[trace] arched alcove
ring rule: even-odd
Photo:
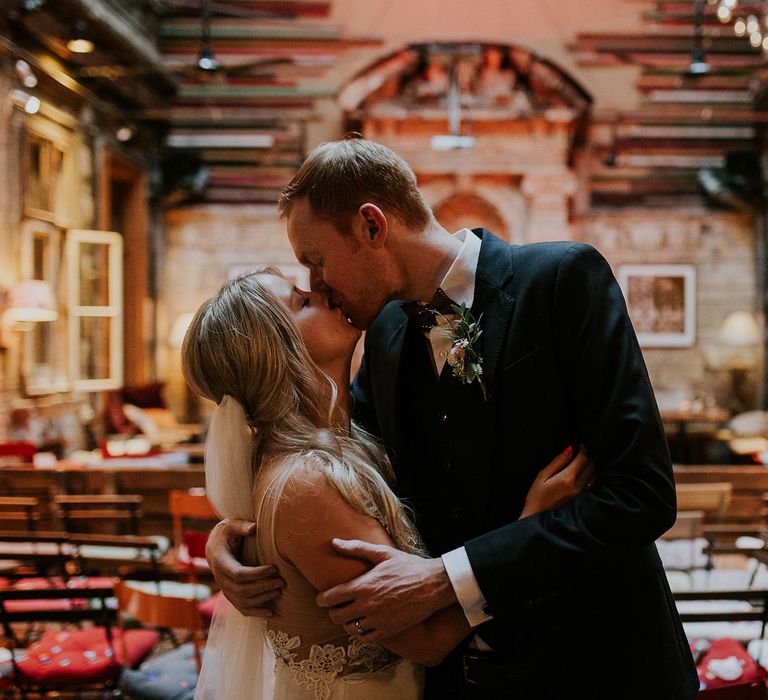
[[[449,197],[440,202],[433,209],[435,217],[448,231],[455,231],[465,227],[483,227],[505,238],[507,237],[507,227],[499,213],[488,201],[474,194],[468,193],[460,193]]]
[[[433,199],[431,205],[439,207],[440,215],[453,222],[477,216],[469,225],[491,222],[503,236],[516,241],[570,238],[570,201],[577,191],[577,179],[570,169],[574,151],[583,136],[591,105],[591,97],[568,73],[546,59],[515,45],[440,42],[408,45],[375,62],[346,85],[339,98],[347,119],[347,128],[390,146],[411,164],[423,189],[450,189],[448,203]],[[519,210],[523,199],[525,215],[516,225],[501,212]],[[493,189],[493,200],[481,193],[481,188]]]

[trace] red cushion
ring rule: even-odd
[[[34,443],[27,441],[10,441],[6,442],[0,442],[0,456],[9,457],[19,457],[28,462],[31,462],[36,450]]]
[[[736,698],[747,700],[751,698],[765,698],[765,679],[768,675],[767,671],[756,663],[747,653],[743,645],[735,639],[727,639],[711,640],[711,645],[698,662],[697,669],[700,682],[700,692],[697,697],[709,700]],[[716,666],[710,666],[711,662],[729,659],[734,656],[736,662],[731,659],[731,663],[738,663],[741,667],[741,675],[733,680],[726,680],[716,674]]]
[[[208,533],[204,532],[190,531],[185,531],[183,534],[183,542],[186,548],[188,556],[194,558],[205,558],[205,551],[208,538]]]
[[[223,594],[219,592],[207,599],[198,603],[198,610],[201,616],[207,625],[211,623],[215,608],[219,600],[223,598]]]
[[[38,685],[79,685],[101,683],[117,678],[122,666],[135,666],[148,656],[158,639],[158,632],[151,630],[128,630],[123,633],[118,629],[113,629],[113,655],[106,638],[106,631],[102,626],[72,632],[51,630],[44,633],[38,641],[26,650],[27,657],[18,661],[19,682],[31,682]],[[123,644],[121,634],[125,635],[127,658],[123,659]]]

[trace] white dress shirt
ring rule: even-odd
[[[475,281],[482,240],[465,227],[453,236],[464,244],[452,265],[439,286],[458,306],[464,303],[468,310],[474,301]],[[483,611],[486,606],[486,600],[481,592],[464,547],[461,547],[443,555],[442,560],[459,602],[470,625],[475,627],[493,618]],[[444,331],[445,327],[456,315],[448,315],[443,318],[437,316],[437,325],[430,329],[428,337],[432,350],[436,370],[438,377],[444,366],[451,343],[450,336]],[[478,645],[482,645],[482,640],[477,640]]]

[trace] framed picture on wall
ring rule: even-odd
[[[641,347],[691,347],[695,341],[696,309],[696,268],[692,265],[665,265],[645,264],[641,265],[625,265],[618,268],[618,280],[624,294],[632,321]]]

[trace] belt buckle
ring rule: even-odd
[[[465,652],[462,656],[462,662],[464,679],[467,683],[475,685],[479,685],[478,681],[474,680],[470,675],[471,668],[468,662],[473,661],[478,661],[482,659],[481,655],[476,655],[471,653]]]

